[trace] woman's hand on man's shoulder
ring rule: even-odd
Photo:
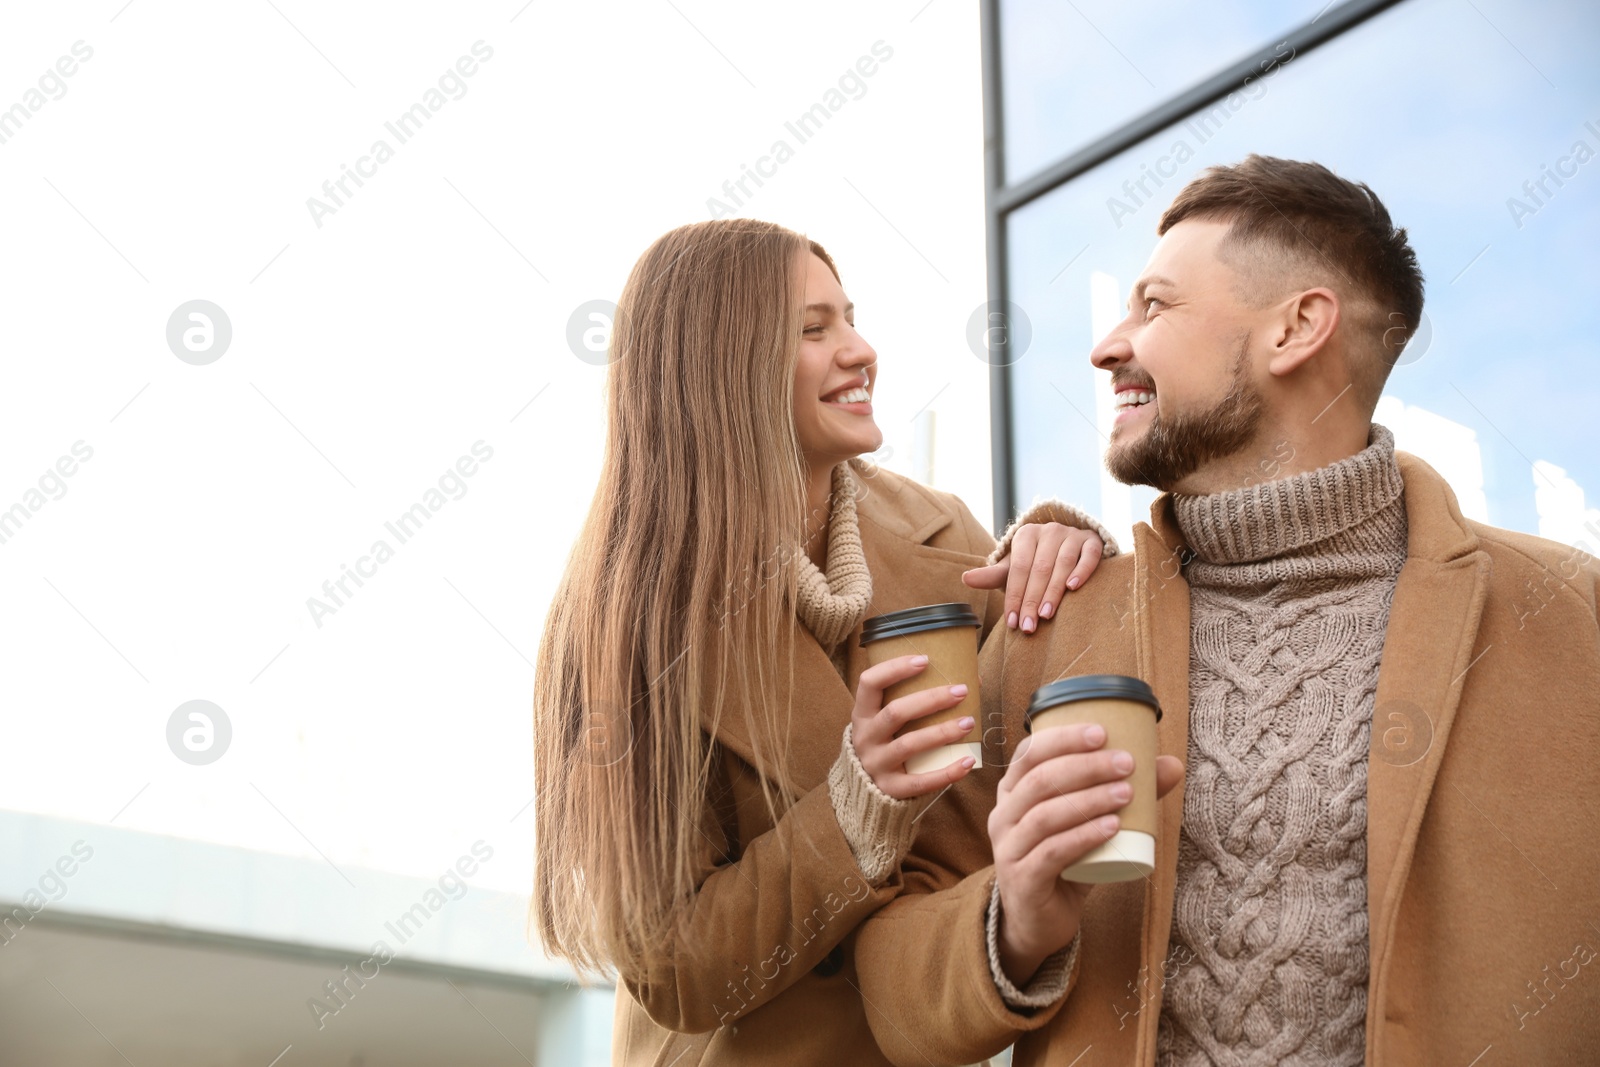
[[[962,580],[970,587],[980,589],[1006,588],[1004,615],[1007,627],[1031,634],[1036,630],[1038,620],[1052,618],[1067,592],[1079,588],[1094,573],[1103,556],[1104,542],[1096,532],[1055,522],[1040,524],[1029,523],[1014,530],[1007,555],[995,564],[966,571]]]

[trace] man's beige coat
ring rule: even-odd
[[[1370,939],[1366,1063],[1422,1067],[1600,1063],[1600,582],[1600,564],[1573,548],[1465,520],[1443,478],[1415,457],[1400,454],[1409,527],[1408,556],[1395,590],[1376,695],[1366,799]],[[856,965],[874,1031],[892,1062],[905,1065],[972,1063],[1017,1039],[1019,1026],[993,991],[981,929],[994,874],[985,839],[958,837],[993,804],[989,793],[955,788],[929,811],[907,867],[906,891],[864,924],[855,943]],[[1190,634],[1189,591],[1180,571],[1184,542],[1164,497],[1135,532],[1135,553],[1108,560],[1035,639],[1000,628],[983,650],[985,715],[999,721],[995,741],[1009,754],[1021,737],[1021,713],[1033,688],[1062,676],[1117,672],[1147,679],[1162,705],[1161,752],[1186,757]],[[1152,1065],[1171,925],[1182,802],[1182,786],[1162,801],[1156,872],[1146,880],[1095,888],[1086,907],[1079,956],[1067,997],[1024,1022],[1013,1063],[1018,1066]]]

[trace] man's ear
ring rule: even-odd
[[[1275,325],[1276,329],[1268,369],[1275,377],[1291,374],[1324,349],[1341,321],[1341,307],[1338,297],[1330,288],[1318,287],[1301,292],[1288,301]]]

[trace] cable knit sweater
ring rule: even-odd
[[[1157,1063],[1165,1067],[1197,1065],[1360,1064],[1363,1058],[1368,956],[1366,881],[1366,774],[1372,711],[1390,604],[1406,551],[1406,518],[1391,432],[1374,424],[1367,449],[1331,466],[1236,491],[1174,498],[1175,515],[1194,557],[1185,567],[1192,605],[1188,761],[1170,954],[1160,1016]]]

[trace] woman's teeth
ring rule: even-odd
[[[1136,389],[1123,391],[1116,396],[1116,408],[1122,410],[1152,402],[1155,398],[1155,393]]]
[[[829,402],[843,404],[867,402],[871,399],[869,392],[864,387],[857,387],[834,396]]]

